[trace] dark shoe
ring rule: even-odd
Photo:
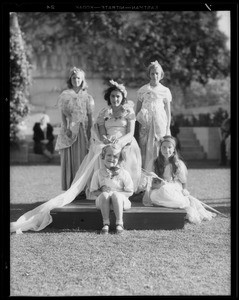
[[[124,230],[124,229],[123,225],[118,224],[117,226],[116,224],[116,234],[122,234]]]
[[[105,224],[101,230],[101,232],[99,233],[104,234],[108,234],[109,230],[109,225],[107,224]]]

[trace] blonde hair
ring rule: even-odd
[[[104,159],[105,159],[105,156],[108,149],[110,148],[110,149],[118,151],[118,153],[120,153],[118,164],[119,162],[119,164],[124,160],[122,152],[122,148],[120,147],[116,144],[107,144],[102,150],[101,154],[101,158]]]
[[[156,69],[154,70],[159,69],[160,69],[161,73],[161,77],[160,80],[164,78],[164,72],[162,66],[158,63],[157,59],[156,61],[150,63],[148,67],[147,68],[147,74],[150,79],[150,73],[151,69]]]
[[[72,88],[73,87],[71,81],[72,76],[75,74],[80,74],[80,75],[82,79],[81,88],[82,90],[86,90],[88,87],[85,77],[85,72],[81,69],[76,67],[72,67],[74,68],[71,68],[68,76],[67,83],[68,88]]]

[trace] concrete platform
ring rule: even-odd
[[[143,203],[133,202],[130,210],[124,212],[124,228],[130,230],[166,230],[181,229],[184,227],[185,221],[186,211],[182,209],[173,209],[161,207],[146,207],[141,204]],[[76,200],[71,203],[63,207],[52,210],[51,213],[53,220],[51,227],[61,229],[69,229],[78,228],[84,230],[100,230],[102,226],[102,221],[101,212],[95,208],[95,200]],[[110,215],[111,224],[113,229],[115,225],[115,216],[113,210]]]

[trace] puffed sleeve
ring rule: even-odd
[[[99,170],[98,170],[94,172],[91,182],[90,187],[90,192],[92,192],[98,190],[100,188],[99,183],[98,176],[99,178],[98,172],[99,174]]]
[[[100,126],[100,125],[104,125],[105,123],[105,118],[107,114],[107,110],[108,112],[107,108],[103,108],[99,113],[96,119],[96,123]]]
[[[177,178],[181,183],[185,183],[187,182],[187,178],[188,172],[186,165],[182,162],[184,161],[179,160],[178,165],[178,169],[176,173]]]
[[[70,93],[66,90],[64,91],[60,94],[60,95],[58,99],[58,103],[57,103],[59,110],[61,110],[63,113],[68,114],[69,112],[69,103],[71,99],[71,97]]]
[[[165,97],[169,103],[170,102],[172,101],[172,96],[171,92],[169,88],[166,88],[166,97]]]
[[[132,106],[126,105],[128,106],[125,106],[126,111],[127,113],[125,118],[128,120],[136,120],[135,112]]]
[[[92,96],[88,94],[87,101],[87,113],[89,114],[93,114],[95,106],[94,100]]]
[[[132,179],[128,171],[124,170],[123,169],[124,177],[124,190],[128,192],[132,192],[133,194],[134,190],[134,187]]]

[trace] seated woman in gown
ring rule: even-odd
[[[134,105],[132,101],[127,102],[127,92],[123,84],[119,84],[111,79],[109,88],[105,91],[104,98],[107,102],[108,106],[100,111],[93,129],[91,150],[94,151],[96,143],[106,145],[111,143],[116,144],[122,148],[123,148],[124,161],[123,166],[131,175],[134,185],[134,192],[137,192],[141,174],[141,156],[140,149],[137,142],[134,137],[134,133],[136,117],[134,112],[133,105]],[[95,164],[94,171],[103,165],[102,164],[100,157]],[[89,188],[86,188],[86,194],[88,199],[92,198],[92,196],[89,192]]]
[[[111,79],[109,88],[105,92],[104,98],[109,106],[101,110],[91,131],[91,144],[88,152],[81,164],[69,189],[63,193],[53,198],[21,216],[16,222],[12,222],[10,228],[11,233],[15,231],[19,233],[30,230],[37,231],[42,230],[52,222],[51,210],[57,208],[62,207],[72,202],[76,196],[86,189],[86,193],[87,199],[95,199],[90,192],[90,185],[93,174],[102,164],[101,156],[102,150],[105,146],[111,143],[116,144],[123,149],[123,153],[125,160],[122,166],[129,172],[132,178],[134,186],[134,192],[137,192],[141,177],[141,155],[139,147],[134,137],[135,119],[135,115],[132,102],[126,100],[127,92],[123,84],[119,84]]]

